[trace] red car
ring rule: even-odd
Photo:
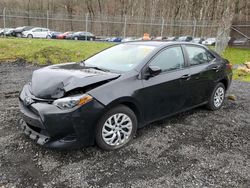
[[[58,39],[65,39],[67,35],[74,33],[72,32],[67,32],[60,34],[55,37]]]

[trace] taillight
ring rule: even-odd
[[[233,67],[234,66],[230,63],[226,64],[226,65],[228,69],[232,69]]]

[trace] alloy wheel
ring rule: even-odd
[[[102,129],[102,137],[105,143],[111,146],[117,146],[125,144],[129,139],[131,135],[132,131],[132,122],[131,118],[127,115],[123,113],[118,113],[109,117],[105,122]]]
[[[224,97],[225,93],[224,88],[220,87],[218,87],[215,92],[214,97],[214,106],[217,108],[221,106],[224,100]]]

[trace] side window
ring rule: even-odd
[[[184,59],[181,47],[177,46],[176,47],[172,47],[165,50],[161,52],[154,58],[150,64],[150,65],[157,66],[162,69],[162,72],[167,71],[178,69],[184,67]]]
[[[32,32],[40,32],[42,30],[40,29],[36,29]]]
[[[196,65],[200,64],[207,63],[211,62],[214,58],[212,54],[210,53],[205,49],[200,47],[192,46],[186,46],[187,53],[190,65],[193,66],[191,65]]]

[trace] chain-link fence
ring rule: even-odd
[[[201,37],[207,37],[216,36],[217,31],[219,26],[218,20],[178,20],[163,18],[155,17],[157,18],[149,18],[143,17],[143,18],[127,16],[120,16],[98,15],[93,16],[88,14],[76,15],[61,13],[54,14],[54,13],[47,11],[21,11],[6,9],[2,9],[0,16],[0,27],[15,27],[27,25],[33,26],[46,27],[52,30],[59,31],[88,31],[93,33],[98,36],[112,36],[129,37],[127,36],[141,37],[144,33],[148,33],[152,36],[176,36],[187,35]]]

